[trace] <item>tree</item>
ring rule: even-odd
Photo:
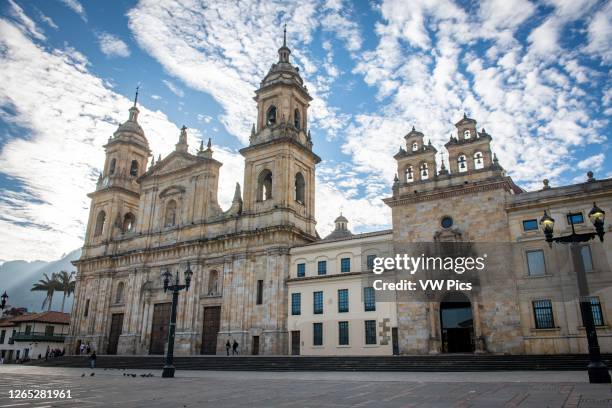
[[[47,295],[42,305],[43,310],[46,306],[48,311],[52,310],[51,309],[53,296],[58,284],[57,278],[57,274],[53,273],[50,278],[47,273],[43,273],[44,279],[40,279],[37,283],[33,284],[31,291],[45,291]]]
[[[57,284],[56,290],[64,293],[63,294],[61,308],[61,312],[64,313],[65,300],[73,294],[75,290],[75,286],[76,282],[73,277],[76,273],[74,272],[67,273],[69,272],[61,270],[56,276]]]

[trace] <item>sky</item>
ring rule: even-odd
[[[440,150],[465,112],[493,137],[492,147],[502,165],[517,184],[527,190],[538,190],[546,177],[552,186],[583,182],[589,169],[599,178],[612,177],[612,165],[608,158],[612,94],[610,72],[612,61],[612,2],[589,0],[501,0],[459,1],[441,0],[323,1],[158,1],[5,0],[0,6],[0,260],[53,260],[82,245],[89,209],[89,198],[104,162],[103,146],[119,124],[127,119],[135,88],[140,85],[139,118],[155,157],[171,153],[182,125],[188,126],[190,149],[195,152],[200,139],[212,138],[215,159],[222,161],[218,200],[225,209],[230,205],[235,183],[243,181],[243,160],[238,150],[246,145],[256,113],[254,91],[277,57],[285,22],[292,61],[297,66],[313,98],[308,116],[315,151],[323,160],[316,169],[316,227],[322,236],[332,231],[334,218],[342,211],[354,233],[390,228],[390,210],[380,199],[389,196],[396,165],[392,157],[403,143],[403,137],[414,125]]]

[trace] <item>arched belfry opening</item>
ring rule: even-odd
[[[258,178],[257,195],[257,201],[265,201],[272,198],[272,173],[269,169],[264,169],[260,174]]]
[[[303,176],[302,173],[298,172],[295,177],[295,200],[301,204],[305,204],[305,181]]]
[[[442,348],[442,352],[449,353],[469,353],[475,350],[473,318],[471,303],[468,297],[464,294],[460,292],[449,292],[443,298],[440,304],[440,319]]]
[[[276,124],[277,120],[277,108],[273,105],[268,108],[266,115],[266,125],[269,126]]]

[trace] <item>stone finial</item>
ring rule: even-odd
[[[203,139],[200,140],[199,152],[202,152],[204,150],[203,147]]]
[[[183,124],[179,137],[179,141],[175,146],[177,151],[185,153],[187,153],[188,149],[187,138],[187,132],[186,134],[187,127]]]
[[[465,111],[464,110],[463,118],[466,119],[467,119],[467,115]]]
[[[155,164],[155,158],[153,154],[149,169],[153,168]]]
[[[412,130],[410,131],[415,132],[415,127],[413,124],[412,129]]]
[[[588,171],[587,174],[587,182],[592,182],[596,180],[594,177],[594,173],[592,171]]]
[[[207,150],[213,150],[211,149],[212,145],[212,141],[211,138],[209,138],[207,144]]]
[[[254,136],[256,132],[255,125],[253,122],[251,132],[251,136]]]
[[[547,179],[543,179],[543,188],[541,189],[546,190],[551,188],[549,184],[549,180]]]
[[[160,153],[158,156],[158,158],[157,162],[158,162],[162,161],[162,157]]]
[[[428,146],[432,146],[431,139],[429,139],[428,142]]]
[[[233,202],[242,202],[241,193],[241,188],[239,183],[237,182],[235,187],[235,191],[233,199]]]

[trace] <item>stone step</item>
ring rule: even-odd
[[[176,357],[174,363],[177,369],[204,370],[285,371],[449,371],[498,371],[531,370],[585,370],[588,363],[588,355],[519,355],[515,356],[497,355],[379,356],[247,356],[204,356]],[[161,369],[164,364],[164,356],[116,356],[98,355],[97,367],[102,368],[133,369]],[[61,367],[88,367],[88,356],[65,356],[59,358],[29,362],[30,365]],[[605,354],[603,357],[607,365],[612,368],[612,354]]]

